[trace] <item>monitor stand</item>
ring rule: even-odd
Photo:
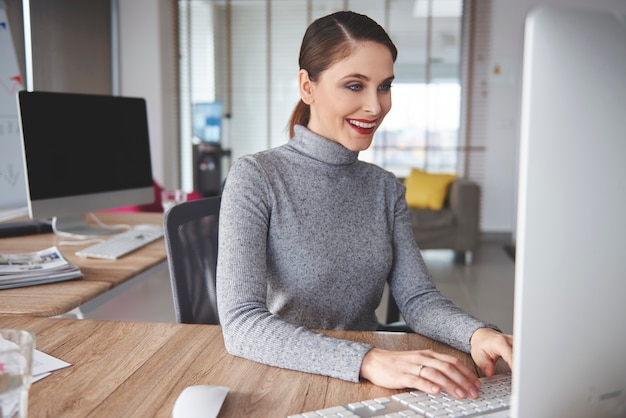
[[[55,234],[62,236],[66,236],[78,238],[93,238],[120,232],[118,229],[111,227],[100,227],[88,223],[83,215],[75,215],[73,216],[60,216],[52,218],[52,228]]]

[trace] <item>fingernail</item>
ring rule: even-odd
[[[476,398],[478,397],[478,393],[474,388],[470,388],[470,390],[469,390],[471,398]]]
[[[465,393],[462,389],[458,388],[455,391],[456,394],[458,398],[463,398],[465,397]]]

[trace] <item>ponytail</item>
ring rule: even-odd
[[[301,99],[296,105],[290,119],[289,126],[289,137],[292,138],[295,136],[294,128],[296,124],[306,126],[308,125],[310,118],[310,105],[305,104]]]

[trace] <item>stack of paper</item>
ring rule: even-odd
[[[83,277],[79,268],[63,257],[56,247],[52,247],[37,252],[18,254],[0,254],[0,289],[4,289],[42,284],[75,279]]]

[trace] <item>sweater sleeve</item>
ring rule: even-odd
[[[272,366],[329,376],[355,382],[359,381],[360,369],[363,357],[373,347],[365,344],[330,337],[286,321],[269,311],[266,303],[268,270],[266,254],[269,220],[272,215],[273,197],[266,174],[252,157],[239,158],[230,170],[222,198],[220,213],[219,251],[217,271],[217,290],[218,308],[226,349],[231,354]]]
[[[413,234],[406,202],[404,185],[398,182],[394,218],[395,216],[393,237],[394,263],[389,282],[391,291],[408,326],[417,333],[445,343],[465,352],[470,352],[470,338],[477,329],[486,327],[497,329],[497,327],[479,320],[468,314],[454,304],[436,289],[421,255]]]

